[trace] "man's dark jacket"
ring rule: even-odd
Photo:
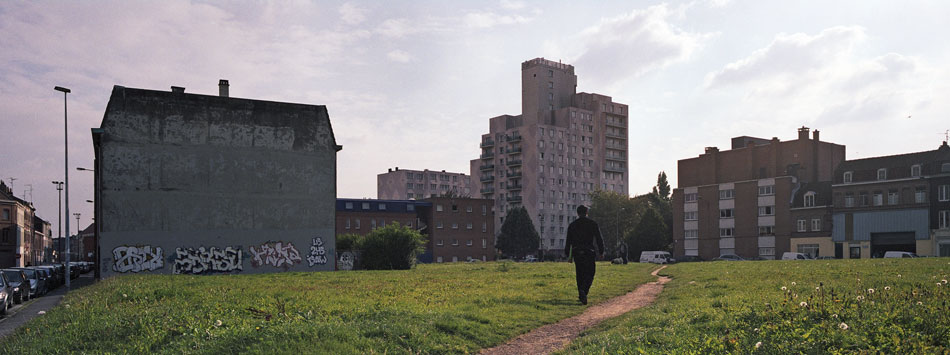
[[[586,217],[580,217],[569,225],[565,247],[565,253],[569,255],[572,249],[577,250],[579,249],[600,254],[604,254],[604,242],[597,223]]]

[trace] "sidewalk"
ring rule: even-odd
[[[18,305],[8,310],[7,315],[0,319],[0,339],[12,334],[16,329],[38,316],[40,311],[46,312],[59,303],[66,293],[66,286],[61,286],[56,289],[41,297],[31,300],[24,304]],[[75,279],[71,280],[71,289],[75,290],[95,283],[94,273],[90,272]]]

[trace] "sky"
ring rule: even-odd
[[[676,160],[699,156],[708,145],[728,149],[732,137],[744,135],[791,140],[800,126],[821,130],[821,140],[846,145],[848,159],[937,149],[950,125],[950,56],[950,1],[607,1],[587,2],[565,1],[195,1],[165,0],[161,1],[0,1],[0,178],[20,197],[34,202],[39,216],[57,225],[57,192],[51,181],[64,179],[64,128],[69,142],[70,213],[79,212],[83,228],[92,221],[93,174],[74,169],[93,166],[90,128],[99,127],[113,85],[159,90],[182,85],[187,92],[216,95],[218,79],[229,79],[231,97],[327,105],[338,145],[338,197],[376,197],[376,175],[390,168],[443,170],[469,173],[469,160],[478,156],[480,135],[488,131],[488,118],[504,114],[520,114],[520,63],[538,56],[574,65],[580,92],[600,93],[629,105],[630,193],[648,193],[662,170],[676,188]],[[63,121],[63,95],[52,87],[69,87],[67,128]]]

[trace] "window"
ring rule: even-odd
[[[764,186],[759,186],[758,189],[758,195],[762,196],[769,195],[774,195],[774,185],[768,185]]]
[[[351,202],[346,202],[345,205],[345,209],[350,210],[354,209],[353,208],[353,203]],[[4,218],[8,220],[9,215],[9,211],[8,210],[4,210],[5,214],[4,215],[8,217],[6,218]]]
[[[408,183],[407,184],[407,189],[413,189],[414,184],[410,182]]]
[[[443,206],[441,204],[437,204],[436,207],[436,211],[438,212],[442,212],[443,210]]]
[[[879,191],[874,193],[873,198],[873,205],[875,206],[879,206],[883,205],[883,196],[882,192]]]
[[[684,215],[684,220],[690,221],[691,220],[697,220],[698,218],[698,213],[697,211],[694,211],[690,212],[685,212]]]
[[[854,207],[854,197],[853,193],[847,193],[844,199],[844,207]]]
[[[853,246],[849,248],[849,257],[853,259],[857,259],[861,258],[861,248],[858,246]]]
[[[797,252],[809,255],[813,259],[817,257],[819,253],[819,244],[800,244],[797,248]]]
[[[763,248],[759,248],[759,255],[762,256],[773,256],[775,255],[775,251],[774,247],[761,247]]]
[[[11,214],[9,209],[3,209],[2,214],[2,219],[5,220],[9,221],[11,218]],[[352,204],[348,202],[350,210],[352,208]]]
[[[869,202],[868,195],[866,192],[862,192],[861,194],[860,192],[860,206],[868,206]]]
[[[467,223],[467,229],[471,230],[472,228],[473,230],[473,224],[471,223]]]
[[[468,213],[472,213],[473,211],[473,210],[472,206],[468,205],[470,206],[466,206],[466,212]]]
[[[720,218],[734,218],[734,210],[732,209],[720,209]]]
[[[487,248],[487,239],[483,238],[482,239],[482,248],[485,249]]]
[[[371,219],[371,229],[375,229],[377,227],[377,223],[375,219]]]
[[[548,83],[548,87],[549,89],[553,89],[554,85],[553,81],[549,81]]]
[[[886,180],[887,178],[887,170],[886,168],[882,168],[877,170],[877,180]]]
[[[950,172],[950,163],[943,163],[941,166],[941,172]]]
[[[775,207],[773,206],[760,206],[758,209],[758,215],[761,216],[770,216],[774,215],[774,211]]]
[[[471,240],[467,240],[466,243],[467,246],[471,246],[473,245],[473,241]]]
[[[438,229],[442,229],[443,227],[443,223],[444,222],[440,221],[436,223],[436,228]]]
[[[415,206],[411,203],[406,205],[406,210],[409,211],[413,211],[415,210]],[[411,196],[410,197],[411,199]]]
[[[553,93],[549,93],[548,98],[549,101],[553,101],[554,96]]]
[[[459,244],[458,239],[454,238],[453,237],[452,244],[454,246],[458,246]]]
[[[440,263],[444,262],[443,261],[443,257],[442,256],[438,256],[437,258],[437,262]]]
[[[814,231],[821,231],[821,219],[812,219],[811,222],[811,230]]]
[[[941,201],[950,201],[950,185],[940,185],[938,188],[938,200]]]
[[[350,229],[351,227],[351,220],[348,218],[346,221],[345,225],[345,229]]]
[[[553,70],[548,70],[548,75],[549,77],[553,77],[554,73]]]
[[[915,193],[915,202],[918,203],[926,203],[926,188],[924,187],[917,187]]]
[[[734,228],[720,228],[720,237],[730,237],[734,236]]]
[[[685,230],[684,237],[686,239],[697,239],[698,237],[698,230]]]
[[[457,223],[453,223],[452,225],[452,229],[458,229],[458,225]]]
[[[685,195],[685,202],[693,202],[697,201],[698,194],[696,193],[688,193],[686,194]]]
[[[443,246],[444,244],[444,243],[442,239],[438,239],[436,243],[437,246]]]
[[[487,222],[483,222],[482,225],[482,232],[485,233],[487,232]]]
[[[370,208],[370,203],[368,202],[363,202],[361,207],[362,207],[363,210],[369,210]]]
[[[888,205],[895,205],[899,203],[898,193],[896,190],[892,190],[888,192]]]
[[[774,236],[774,226],[759,226],[759,236]]]
[[[800,232],[805,232],[807,231],[806,226],[806,220],[802,219],[798,219],[800,220],[797,220],[797,231]]]
[[[911,176],[914,177],[920,177],[921,175],[921,165],[917,164],[918,165],[913,165],[911,168]]]
[[[950,228],[950,210],[942,210],[944,211],[939,211],[939,228],[941,229],[945,229]]]
[[[482,205],[482,216],[487,215],[487,205]]]
[[[734,197],[734,189],[730,189],[726,190],[721,190],[719,191],[720,197],[720,199],[733,199]]]
[[[455,204],[454,204],[450,207],[452,207],[452,212],[458,212],[459,210],[457,205]]]
[[[385,211],[386,209],[386,204],[384,203],[379,203],[378,206],[378,210]]]
[[[843,182],[846,183],[851,183],[852,181],[853,172],[849,171],[843,174]]]
[[[807,207],[814,207],[815,205],[815,199],[816,193],[812,191],[808,191],[804,196],[804,206]]]

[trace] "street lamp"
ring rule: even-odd
[[[58,218],[58,238],[62,238],[62,200],[63,182],[57,181],[52,181],[52,183],[56,185],[56,189],[58,190],[59,199]]]
[[[69,219],[68,186],[68,126],[68,114],[67,97],[71,90],[67,88],[56,86],[54,90],[64,93],[64,173],[65,196],[65,213],[67,217],[65,220],[65,226],[67,238],[66,241],[66,261],[65,265],[66,283],[67,291],[70,287],[70,283],[69,250],[70,246],[68,241],[69,229]]]

